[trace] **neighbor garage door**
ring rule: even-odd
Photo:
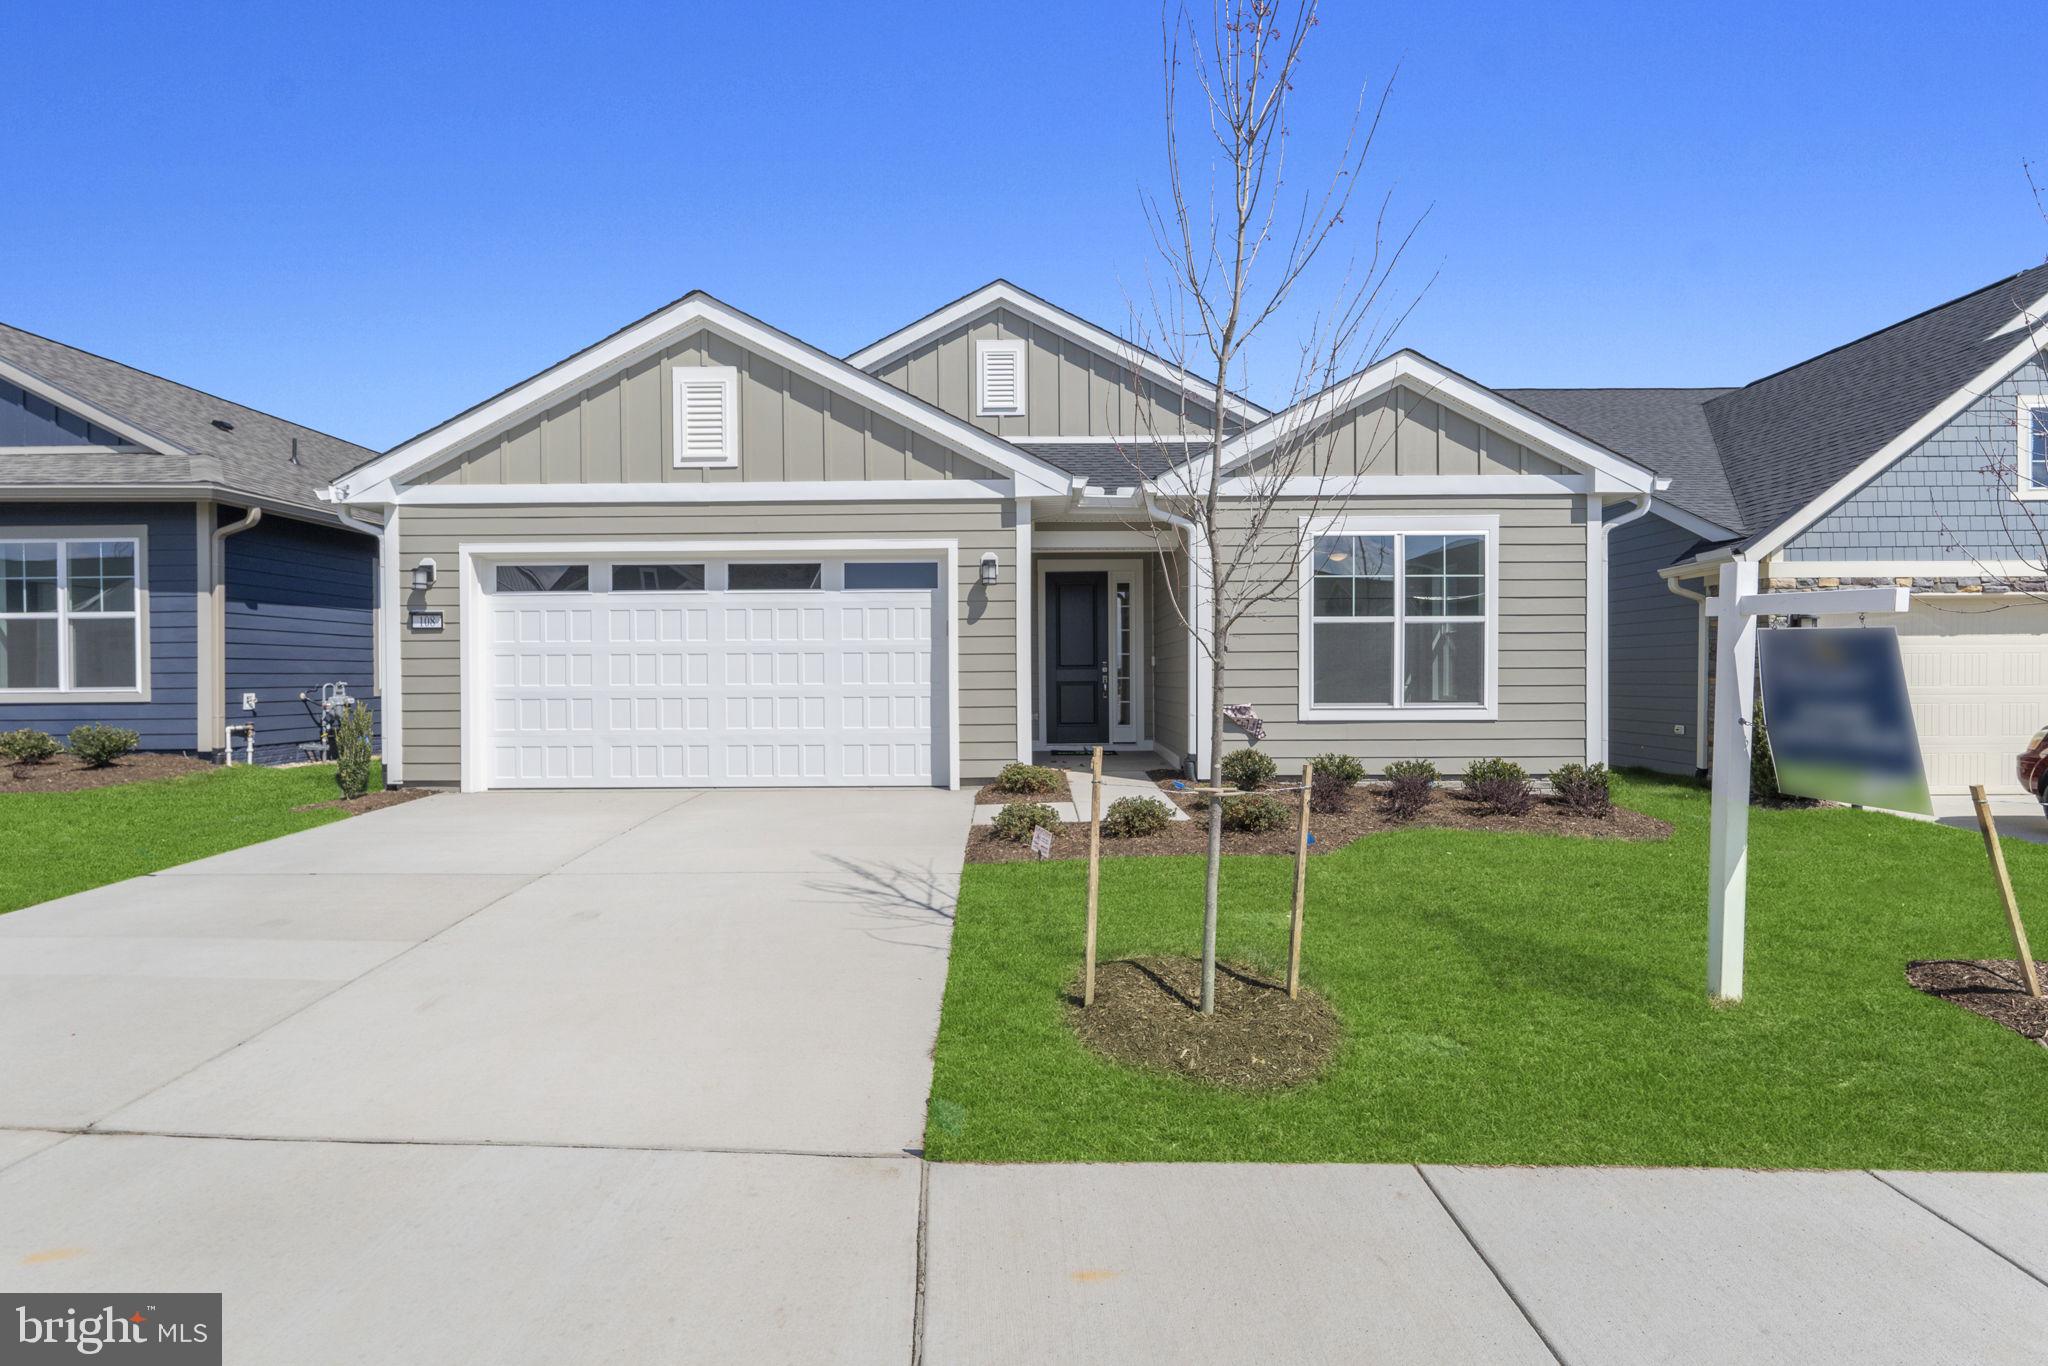
[[[933,628],[939,569],[932,561],[616,562],[555,559],[547,563],[497,562],[478,568],[487,609],[488,786],[496,788],[849,785],[929,785],[932,781]]]
[[[1921,598],[1899,623],[1903,659],[1930,786],[1935,793],[1960,793],[1977,783],[1994,792],[2018,793],[2013,762],[2034,732],[2048,725],[2048,606],[2023,598],[1974,598],[1960,595],[1933,600]]]

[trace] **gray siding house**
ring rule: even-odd
[[[1250,702],[1281,762],[1347,749],[1377,768],[1398,757],[1516,756],[1535,771],[1606,756],[1609,515],[1642,507],[1667,481],[1603,443],[1411,352],[1400,352],[1282,414],[1231,396],[1220,414],[1186,396],[1195,382],[1169,362],[999,280],[841,359],[702,293],[687,296],[333,480],[333,503],[381,526],[385,752],[395,780],[464,788],[975,783],[1035,753],[1101,744],[1196,767],[1217,705]],[[1309,522],[1301,552],[1272,566],[1289,587],[1246,621],[1230,652],[1224,698],[1212,698],[1200,640],[1183,619],[1208,591],[1201,548],[1170,511],[1172,496],[1220,460],[1233,504],[1244,509],[1281,446],[1306,434],[1319,454],[1284,491],[1286,515]]]
[[[376,538],[320,498],[332,477],[372,455],[364,448],[19,329],[0,325],[0,730],[35,727],[63,739],[76,724],[100,722],[135,730],[144,750],[219,755],[231,726],[253,726],[258,761],[292,759],[321,737],[316,705],[323,684],[343,682],[373,705]],[[248,751],[247,731],[239,733],[236,757]]]
[[[2018,792],[2013,760],[2048,718],[2048,417],[2048,372],[2043,369],[2043,328],[2048,322],[2048,265],[2014,275],[1738,389],[1510,390],[1508,396],[1666,476],[1649,515],[1615,531],[1611,569],[1611,754],[1615,762],[1674,772],[1705,770],[1711,654],[1703,597],[1725,562],[1752,562],[1762,591],[1869,584],[1913,587],[1913,610],[1896,621],[1930,786],[1953,794],[1979,782],[1995,792]]]

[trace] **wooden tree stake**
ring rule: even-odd
[[[1983,785],[1971,785],[1970,790],[1977,817],[2029,994],[2039,1000],[2043,993],[1995,827]]]
[[[1292,914],[1290,931],[1287,991],[1290,999],[1298,999],[1301,945],[1303,933],[1306,867],[1308,850],[1309,821],[1314,772],[1313,763],[1307,763],[1303,770]]]
[[[1084,1008],[1092,1006],[1095,994],[1099,882],[1100,868],[1099,857],[1103,755],[1103,748],[1098,745],[1093,748],[1090,814],[1083,1004]]]

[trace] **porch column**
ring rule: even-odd
[[[1748,561],[1729,561],[1719,569],[1719,592],[1711,608],[1718,622],[1711,811],[1708,960],[1708,992],[1711,999],[1736,1001],[1743,995],[1751,727],[1755,682],[1757,620],[1741,612],[1742,599],[1757,593],[1758,565]]]

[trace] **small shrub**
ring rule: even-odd
[[[368,791],[373,761],[373,714],[366,704],[358,699],[341,712],[336,724],[337,784],[344,799],[360,798]]]
[[[1604,818],[1612,811],[1611,774],[1603,764],[1588,765],[1569,763],[1560,766],[1551,773],[1551,784],[1561,801],[1580,814]]]
[[[1005,793],[1036,795],[1058,793],[1066,787],[1067,781],[1064,773],[1053,767],[1012,762],[1001,770],[994,784],[995,790]]]
[[[1226,829],[1250,833],[1263,833],[1283,829],[1291,823],[1291,812],[1286,804],[1271,796],[1253,793],[1225,798],[1222,804],[1222,823]]]
[[[1323,814],[1341,814],[1350,810],[1357,790],[1355,782],[1335,773],[1325,773],[1318,762],[1314,774],[1310,797],[1310,810]]]
[[[1519,765],[1503,759],[1474,760],[1467,767],[1463,777],[1464,787],[1485,813],[1519,817],[1528,814],[1535,802],[1526,771]]]
[[[1413,780],[1418,781],[1426,788],[1435,784],[1439,779],[1439,772],[1432,762],[1424,759],[1395,760],[1386,766],[1386,776],[1390,781]]]
[[[61,752],[61,745],[49,734],[29,728],[0,733],[0,759],[15,765],[31,765],[41,763]]]
[[[1779,789],[1760,697],[1753,708],[1752,749],[1750,776],[1750,800],[1752,804],[1764,805],[1780,801],[1783,795]]]
[[[139,735],[135,731],[94,723],[75,726],[68,735],[68,747],[73,755],[90,768],[106,767],[122,756],[139,748]]]
[[[1317,781],[1327,775],[1351,784],[1362,782],[1367,775],[1365,766],[1362,761],[1352,756],[1338,753],[1329,753],[1316,756],[1311,760]]]
[[[1221,773],[1223,781],[1246,792],[1255,791],[1260,785],[1273,779],[1277,772],[1277,765],[1268,755],[1256,749],[1248,748],[1231,752],[1222,760]]]
[[[997,837],[1014,843],[1025,843],[1030,839],[1034,828],[1041,826],[1057,834],[1061,822],[1051,807],[1040,803],[1019,802],[1005,805],[994,819],[991,828]]]
[[[1103,835],[1110,838],[1132,838],[1150,835],[1166,829],[1173,819],[1164,803],[1148,797],[1129,796],[1116,799],[1103,814],[1101,825]]]

